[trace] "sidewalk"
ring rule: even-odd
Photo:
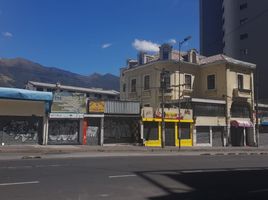
[[[123,145],[118,144],[118,145],[93,146],[81,145],[12,145],[0,146],[0,156],[5,153],[14,154],[30,153],[37,154],[55,154],[78,153],[82,153],[89,152],[87,153],[93,152],[91,153],[98,152],[107,152],[111,153],[116,152],[126,153],[128,152],[149,153],[153,152],[157,153],[166,152],[164,153],[173,152],[189,152],[212,153],[245,153],[243,152],[252,153],[268,153],[268,146],[258,147],[181,147],[183,148],[175,147],[167,147],[163,148],[157,147],[149,147],[130,145]]]

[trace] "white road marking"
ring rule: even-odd
[[[28,182],[20,182],[6,183],[0,183],[0,186],[4,186],[19,185],[34,184],[36,184],[41,183],[38,181],[30,181]]]
[[[109,176],[109,178],[119,178],[132,177],[136,177],[137,175],[132,174],[128,174],[126,175],[119,175]]]
[[[268,189],[261,189],[259,190],[250,191],[247,193],[253,193],[266,192],[268,191]]]

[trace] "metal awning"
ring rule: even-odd
[[[232,125],[230,126],[239,127],[253,127],[253,123],[251,121],[247,120],[232,120],[230,124]]]

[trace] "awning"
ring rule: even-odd
[[[46,92],[27,90],[26,89],[10,88],[0,87],[0,98],[7,99],[26,100],[44,101],[48,102],[52,102],[53,98],[52,92]]]
[[[266,126],[268,126],[268,122],[267,121],[263,121],[262,123],[261,121],[261,125]]]
[[[267,126],[268,124],[268,117],[261,117],[261,123],[260,124],[264,126]]]
[[[253,125],[251,121],[245,120],[232,120],[231,122],[231,126],[238,127],[253,127]]]

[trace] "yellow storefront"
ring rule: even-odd
[[[179,146],[184,147],[189,146],[193,146],[193,120],[189,119],[180,119],[182,120],[174,119],[164,119],[165,123],[165,145],[168,146]],[[144,144],[145,146],[156,147],[161,147],[161,125],[162,121],[161,118],[143,118],[142,121],[142,128]]]

